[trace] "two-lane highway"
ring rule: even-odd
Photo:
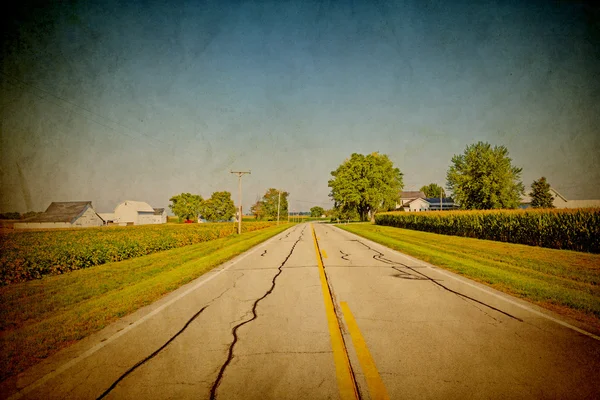
[[[556,322],[522,302],[325,224],[301,224],[292,228],[142,310],[19,376],[19,390],[12,398],[136,399],[141,398],[257,399],[514,398],[600,398],[600,338]]]

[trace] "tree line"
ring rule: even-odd
[[[180,221],[191,221],[196,222],[199,217],[211,222],[224,221],[230,221],[236,214],[237,210],[232,199],[230,191],[222,191],[220,192],[214,192],[209,199],[204,200],[201,196],[196,194],[184,193],[171,197],[169,207],[173,213],[178,217]],[[278,216],[282,220],[287,220],[288,208],[288,200],[289,192],[282,191],[274,188],[269,188],[261,199],[258,200],[251,208],[251,212],[257,220],[276,220]]]
[[[513,165],[506,146],[493,146],[481,141],[467,146],[463,154],[454,155],[446,175],[446,187],[452,194],[453,201],[462,209],[514,209],[519,207],[525,188],[521,180],[522,169]],[[382,211],[395,210],[400,201],[400,194],[404,186],[402,172],[394,166],[388,156],[376,152],[368,155],[354,153],[335,170],[331,172],[332,178],[327,182],[331,190],[329,195],[334,202],[334,208],[327,212],[332,219],[349,219],[365,221]],[[549,191],[550,187],[544,176],[531,185],[531,206],[537,208],[553,208],[553,198]],[[447,197],[445,190],[434,182],[419,189],[428,197]]]
[[[3,220],[21,220],[30,218],[43,214],[43,212],[28,211],[28,212],[22,214],[18,212],[10,212],[0,213],[0,219]]]
[[[199,217],[211,222],[228,221],[234,217],[236,212],[236,208],[231,197],[231,193],[227,191],[219,191],[213,193],[210,198],[204,200],[201,195],[188,193],[183,193],[171,197],[169,207],[173,213],[179,218],[180,222],[185,221],[191,221],[196,222]]]

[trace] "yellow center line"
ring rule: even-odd
[[[359,398],[355,380],[351,370],[347,350],[344,343],[340,327],[336,316],[332,298],[327,281],[319,247],[313,225],[311,223],[311,228],[315,249],[324,301],[333,354],[340,397],[343,400],[358,400]]]
[[[371,399],[376,400],[389,400],[388,394],[374,361],[369,351],[366,343],[360,331],[357,323],[347,303],[348,302],[339,302],[355,349],[371,395]]]

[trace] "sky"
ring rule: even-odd
[[[533,181],[544,175],[552,186],[568,199],[600,199],[600,23],[598,10],[580,1],[426,1],[422,0],[274,1],[217,0],[177,2],[104,0],[60,2],[21,1],[18,9],[3,12],[0,87],[0,212],[44,211],[52,201],[92,201],[97,212],[110,212],[123,200],[145,201],[154,207],[168,207],[170,197],[184,191],[209,197],[213,191],[229,190],[238,204],[238,178],[229,171],[252,171],[242,178],[244,212],[271,187],[290,192],[290,210],[305,211],[314,206],[331,207],[328,184],[331,172],[353,153],[386,153],[404,175],[405,190],[416,190],[432,182],[443,185],[452,157],[479,140],[507,147],[514,165],[523,168],[522,180],[528,190]]]

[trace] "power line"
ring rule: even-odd
[[[236,174],[238,175],[239,185],[239,206],[238,227],[238,234],[241,234],[242,212],[242,176],[245,174],[251,174],[251,171],[230,171],[231,174]]]

